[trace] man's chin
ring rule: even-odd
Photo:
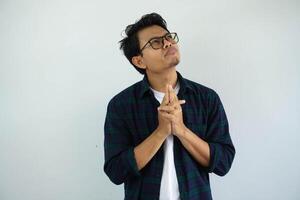
[[[169,67],[175,67],[179,64],[180,60],[177,58],[175,59],[174,59],[170,62]]]

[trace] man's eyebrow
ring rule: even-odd
[[[167,32],[161,36],[155,36],[147,40],[149,41],[153,39],[157,39],[162,37],[169,33],[170,32]]]

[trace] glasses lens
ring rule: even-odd
[[[171,33],[167,34],[165,38],[170,42],[174,44],[178,42],[178,37],[176,33]]]
[[[153,49],[158,49],[162,47],[163,45],[163,39],[161,38],[155,38],[151,40],[150,43]]]

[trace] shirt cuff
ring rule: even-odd
[[[133,174],[137,176],[140,176],[141,175],[139,170],[138,169],[137,163],[135,157],[134,152],[134,148],[132,147],[130,148],[122,155],[123,161],[128,168],[128,171]]]
[[[217,158],[220,156],[219,151],[220,150],[218,144],[212,143],[208,143],[210,150],[210,160],[209,165],[206,169],[207,172],[209,173],[213,172],[219,159]]]

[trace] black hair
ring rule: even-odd
[[[139,68],[132,63],[132,57],[136,56],[140,54],[141,54],[139,41],[137,33],[141,30],[148,27],[153,25],[157,25],[163,28],[169,32],[167,28],[167,24],[166,22],[159,14],[155,13],[151,13],[149,14],[143,15],[140,19],[133,24],[128,25],[125,30],[127,37],[126,37],[119,41],[120,45],[120,49],[123,50],[124,54],[129,61],[135,68],[139,73],[144,74],[145,74],[145,70],[140,68]]]

